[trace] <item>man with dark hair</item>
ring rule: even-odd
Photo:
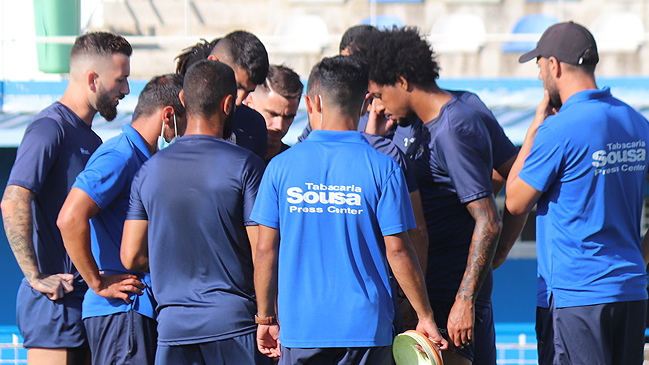
[[[184,136],[168,148],[157,153],[142,166],[132,183],[131,202],[124,229],[121,250],[121,261],[127,269],[139,271],[150,270],[153,293],[158,303],[158,343],[155,364],[263,364],[271,361],[256,350],[254,317],[256,309],[253,282],[253,257],[256,241],[257,226],[249,217],[264,167],[263,162],[254,154],[223,139],[231,131],[236,93],[236,82],[233,70],[222,62],[203,60],[194,64],[187,72],[180,98],[186,108],[187,124]]]
[[[245,101],[246,105],[260,113],[265,119],[268,132],[268,150],[264,159],[267,164],[272,158],[290,147],[282,142],[282,138],[286,135],[296,115],[303,89],[303,85],[298,74],[291,69],[282,65],[271,65],[265,82],[257,86],[256,90],[248,95]]]
[[[255,284],[258,301],[258,346],[261,352],[275,357],[281,353],[280,364],[391,364],[394,308],[386,259],[419,316],[418,330],[443,348],[447,346],[437,329],[425,290],[424,280],[414,249],[406,231],[416,226],[402,171],[393,159],[373,149],[356,130],[367,88],[367,65],[358,58],[339,56],[324,59],[312,69],[306,99],[310,122],[320,125],[306,140],[271,160],[264,175],[251,218],[261,224],[255,264]],[[278,311],[275,316],[275,297]]]
[[[413,163],[422,199],[428,230],[429,246],[427,286],[437,323],[448,332],[457,352],[448,351],[444,354],[445,362],[451,364],[472,362],[494,364],[496,359],[491,294],[493,277],[491,264],[500,233],[501,223],[494,197],[491,178],[493,169],[491,137],[479,114],[453,94],[438,87],[436,83],[439,67],[427,42],[414,27],[382,31],[371,40],[376,44],[365,51],[370,64],[369,90],[373,97],[381,101],[389,115],[396,120],[403,118],[410,120],[418,118],[427,122],[422,124],[422,131]],[[483,349],[481,353],[474,352],[474,347]]]
[[[521,56],[520,63],[536,59],[545,92],[508,180],[506,205],[512,213],[527,213],[538,201],[537,228],[538,290],[536,327],[540,364],[643,364],[647,287],[646,265],[649,260],[649,238],[640,236],[645,181],[648,171],[647,146],[649,142],[649,124],[645,118],[626,104],[613,97],[608,87],[598,89],[593,72],[599,59],[595,40],[587,28],[572,22],[554,24],[543,33],[535,49]]]
[[[101,143],[101,139],[91,129],[92,120],[97,112],[109,121],[115,117],[117,104],[129,91],[127,78],[130,72],[131,46],[122,36],[109,33],[86,33],[77,38],[70,54],[70,78],[68,86],[61,100],[42,111],[27,128],[8,181],[1,206],[6,234],[12,250],[25,277],[18,291],[17,306],[17,322],[27,348],[29,364],[76,364],[85,362],[87,349],[86,336],[81,317],[81,303],[87,287],[66,254],[56,220],[64,201],[77,174],[82,171],[90,156]]]
[[[215,39],[210,42],[198,43],[178,56],[177,72],[183,75],[192,64],[203,59],[218,60],[233,68],[237,82],[237,93],[233,132],[228,139],[232,142],[253,152],[263,159],[267,152],[267,132],[264,119],[261,115],[250,108],[241,104],[250,91],[254,91],[256,86],[264,82],[269,69],[268,56],[264,46],[255,35],[245,31],[235,31],[222,38]]]
[[[132,272],[125,269],[120,260],[120,249],[124,222],[128,210],[131,182],[142,164],[160,148],[159,139],[176,139],[175,130],[185,131],[185,112],[178,95],[182,89],[182,77],[175,74],[154,77],[145,87],[139,96],[134,120],[131,125],[123,125],[121,134],[103,143],[91,157],[85,168],[78,176],[62,208],[57,221],[67,251],[73,263],[89,287],[84,297],[82,315],[94,364],[153,364],[156,345],[155,301],[150,289],[151,281],[148,273]]]
[[[371,34],[379,33],[379,31],[376,27],[369,25],[357,25],[347,29],[347,30],[343,35],[340,42],[339,47],[339,53],[342,55],[350,55],[362,45],[364,40]]]

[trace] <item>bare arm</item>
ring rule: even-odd
[[[466,269],[449,316],[447,325],[450,338],[457,347],[461,347],[471,342],[473,338],[474,318],[474,304],[483,282],[490,270],[501,229],[501,222],[493,195],[490,195],[471,202],[466,206],[469,212],[475,220],[475,226],[469,250],[469,255]]]
[[[410,193],[410,197],[417,227],[408,231],[409,236],[415,249],[420,267],[425,278],[426,275],[428,254],[428,233],[422,205],[421,196],[419,190],[415,190],[417,191]]]
[[[262,318],[276,315],[275,310],[275,303],[277,295],[277,282],[278,278],[277,267],[279,244],[279,230],[269,227],[263,225],[259,225],[258,240],[256,251],[254,278],[258,310],[258,316]],[[257,340],[258,348],[261,353],[271,357],[275,357],[280,356],[280,349],[278,339],[279,329],[279,325],[262,325],[258,325]]]
[[[134,271],[147,272],[149,271],[148,249],[148,220],[126,220],[125,222],[121,246],[120,253],[122,263],[126,269]]]
[[[73,290],[74,274],[64,273],[49,275],[42,275],[39,269],[33,242],[33,214],[31,205],[36,196],[29,190],[21,186],[11,185],[6,188],[0,208],[2,212],[4,225],[7,238],[18,264],[30,285],[36,290],[47,295],[50,300],[57,300]]]
[[[537,132],[538,128],[548,116],[557,113],[549,106],[549,94],[546,89],[543,99],[537,108],[534,120],[528,130],[523,144],[509,174],[507,181],[507,188],[506,207],[512,214],[517,215],[529,213],[538,200],[542,193],[533,188],[518,176],[523,167],[525,160],[530,154],[534,138]]]
[[[257,225],[249,225],[251,226],[246,226],[246,229],[249,241],[251,247],[251,251],[253,263],[253,267],[256,257],[256,250],[258,239],[259,226]]]
[[[407,234],[401,233],[393,235],[385,236],[386,253],[388,261],[397,281],[420,319],[416,329],[421,332],[433,341],[439,345],[441,349],[446,349],[448,344],[439,333],[433,315],[426,290],[425,281],[422,273],[417,264],[417,257],[413,246]]]
[[[503,222],[501,233],[496,252],[493,261],[493,268],[495,269],[501,266],[505,261],[511,249],[520,235],[527,220],[528,214],[514,215],[505,206],[503,210],[502,222]],[[514,155],[504,163],[497,167],[493,175],[499,177],[498,184],[503,183],[498,190],[500,190],[508,177],[512,167],[518,155]],[[494,186],[497,185],[494,179]],[[494,196],[498,195],[494,192]]]
[[[77,188],[72,188],[59,214],[57,224],[61,232],[64,244],[70,258],[81,275],[87,283],[98,295],[108,298],[118,298],[130,303],[129,291],[141,296],[144,285],[138,280],[136,275],[129,274],[115,275],[102,275],[94,258],[91,249],[90,228],[90,219],[96,215],[100,210],[99,206],[83,191]]]

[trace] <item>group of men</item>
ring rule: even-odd
[[[342,38],[340,56],[325,58],[312,68],[304,97],[310,124],[297,145],[290,147],[281,142],[294,118],[304,89],[298,75],[286,66],[270,65],[263,43],[245,30],[187,48],[178,58],[177,73],[154,77],[140,93],[132,124],[122,126],[122,134],[103,143],[90,127],[97,112],[109,121],[115,117],[118,102],[128,91],[130,45],[122,36],[101,32],[78,36],[70,56],[70,83],[62,99],[40,113],[26,130],[1,204],[8,241],[25,276],[17,298],[17,320],[31,364],[85,364],[91,354],[93,364],[266,364],[279,357],[280,364],[392,364],[392,340],[403,329],[418,329],[442,350],[445,364],[496,364],[495,335],[491,302],[494,269],[503,264],[530,210],[538,203],[537,236],[539,275],[537,330],[540,364],[641,364],[643,355],[649,239],[641,240],[640,219],[648,161],[649,126],[644,118],[595,84],[594,71],[599,58],[592,34],[578,24],[567,22],[551,26],[521,62],[537,59],[545,93],[520,152],[506,136],[491,112],[474,93],[439,88],[439,68],[429,42],[413,27],[380,30],[369,26],[351,27]],[[494,199],[507,180],[506,207],[501,217]]]

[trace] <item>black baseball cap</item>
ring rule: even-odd
[[[535,49],[520,56],[519,62],[523,63],[539,57],[555,57],[558,61],[574,65],[591,64],[597,64],[599,59],[596,42],[592,34],[583,26],[570,21],[561,23],[554,24],[545,31],[538,42]]]

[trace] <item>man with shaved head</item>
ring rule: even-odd
[[[81,304],[87,288],[66,253],[56,220],[64,201],[77,174],[82,171],[89,158],[102,141],[91,129],[92,120],[98,111],[108,122],[115,118],[117,104],[129,91],[128,78],[130,71],[131,46],[123,37],[111,33],[98,32],[84,34],[76,39],[70,55],[70,81],[63,97],[37,115],[27,128],[8,181],[1,206],[6,235],[19,265],[25,276],[19,289],[17,301],[17,323],[28,352],[28,364],[85,364],[87,349],[86,335],[81,316]]]

